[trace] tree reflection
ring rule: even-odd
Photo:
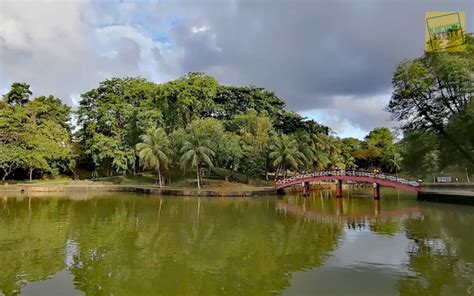
[[[13,295],[20,294],[21,288],[28,282],[46,279],[64,268],[64,247],[67,239],[68,225],[64,220],[57,218],[64,216],[67,212],[66,204],[62,204],[57,200],[32,200],[28,198],[18,198],[13,200],[1,199],[0,204],[0,290],[7,295]]]
[[[26,282],[44,279],[67,267],[73,275],[76,288],[92,295],[117,294],[121,295],[138,294],[169,295],[206,295],[239,294],[252,295],[280,291],[289,285],[289,280],[293,271],[317,267],[323,263],[328,253],[336,248],[336,244],[341,232],[341,225],[334,223],[309,221],[292,216],[280,215],[274,211],[274,200],[222,199],[195,199],[121,198],[117,197],[73,201],[61,200],[35,205],[28,215],[28,202],[13,202],[7,206],[9,212],[0,225],[1,234],[15,232],[16,239],[11,239],[10,252],[0,251],[0,260],[7,263],[8,274],[2,273],[0,280],[0,286],[5,294],[18,293],[23,284],[17,278],[24,273]],[[65,245],[68,241],[76,244],[70,265],[65,266]],[[35,241],[34,245],[29,243],[30,237]]]
[[[472,234],[472,225],[474,225],[474,214],[470,207],[443,205],[432,204],[426,211],[423,219],[410,219],[405,221],[405,226],[408,238],[412,239],[413,243],[410,250],[410,260],[408,266],[411,273],[402,278],[399,284],[401,295],[467,295],[474,292],[474,259],[473,254],[474,238]]]

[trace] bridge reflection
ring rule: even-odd
[[[276,211],[281,213],[290,214],[310,220],[314,220],[319,221],[324,220],[335,221],[333,220],[346,221],[361,221],[374,220],[381,221],[395,219],[416,218],[420,217],[422,213],[419,207],[415,207],[401,208],[382,210],[380,200],[372,200],[373,205],[371,211],[366,208],[361,213],[360,209],[353,210],[349,210],[344,205],[346,201],[342,198],[331,199],[321,197],[321,201],[323,201],[319,207],[315,206],[314,197],[313,199],[305,197],[297,197],[292,203],[290,199],[278,200],[276,202]]]

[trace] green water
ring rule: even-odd
[[[315,191],[310,197],[293,196],[246,199],[234,198],[164,198],[135,195],[112,194],[93,196],[39,197],[0,197],[0,294],[49,295],[308,295],[468,295],[474,293],[474,207],[417,202],[414,196],[385,191],[379,204],[362,191],[340,200]]]

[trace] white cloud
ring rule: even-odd
[[[210,29],[208,26],[204,26],[198,27],[194,26],[191,28],[191,32],[194,33],[206,32],[207,31]]]
[[[344,96],[338,96],[330,97],[331,104],[327,107],[305,111],[301,112],[303,116],[310,118],[329,126],[341,137],[350,137],[362,138],[372,129],[376,127],[394,127],[396,123],[390,120],[390,114],[383,110],[385,106],[388,102],[390,97],[390,93],[366,97]]]

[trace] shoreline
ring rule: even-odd
[[[195,196],[218,197],[246,197],[272,195],[277,195],[277,191],[272,187],[240,188],[242,189],[232,188],[222,189],[216,188],[200,189],[202,190],[191,188],[176,188],[168,187],[159,188],[158,186],[148,185],[139,186],[127,185],[88,185],[47,185],[25,184],[16,184],[14,185],[6,185],[0,186],[0,193],[4,194],[9,193],[15,194],[20,193],[74,193],[109,192],[123,192],[138,193],[152,195],[175,196]]]

